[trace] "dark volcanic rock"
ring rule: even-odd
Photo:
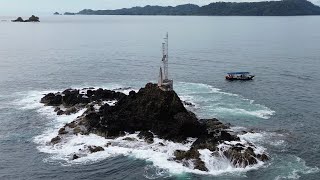
[[[30,19],[24,20],[20,17],[19,16],[16,20],[12,20],[12,22],[40,22],[39,19],[40,18],[33,15],[29,18]]]
[[[150,144],[154,142],[153,137],[154,139],[154,136],[151,132],[147,131],[141,131],[138,135],[139,138],[143,139],[148,143]]]
[[[24,21],[26,22],[40,22],[39,17],[33,15],[27,20]]]
[[[72,160],[78,159],[79,157],[79,156],[75,154],[72,156]]]
[[[127,137],[122,140],[131,141],[137,141],[137,139],[129,137]]]
[[[69,114],[73,113],[77,111],[75,108],[78,107],[83,107],[89,103],[95,101],[100,101],[117,100],[121,99],[121,98],[126,96],[125,94],[118,92],[108,90],[100,89],[102,88],[95,90],[87,90],[87,94],[82,94],[81,95],[80,90],[74,89],[68,89],[64,91],[61,93],[50,93],[46,95],[42,98],[40,102],[46,104],[44,105],[53,106],[58,106],[62,105],[70,108],[64,113]]]
[[[156,84],[148,83],[145,87],[140,89],[138,92],[132,91],[128,95],[118,92],[108,90],[87,88],[82,90],[68,89],[60,93],[49,93],[42,98],[41,102],[47,105],[56,107],[57,114],[71,114],[77,112],[83,108],[87,108],[83,115],[79,116],[75,121],[67,124],[59,130],[59,135],[51,140],[52,144],[60,143],[62,137],[74,134],[86,134],[93,133],[106,138],[116,138],[127,133],[131,134],[140,131],[138,138],[142,139],[150,144],[154,142],[154,136],[167,140],[181,143],[185,143],[189,141],[188,137],[198,138],[192,144],[190,149],[186,151],[178,150],[174,151],[174,160],[183,163],[188,167],[188,163],[192,162],[194,168],[203,171],[209,171],[200,157],[199,150],[204,149],[210,150],[214,156],[224,156],[229,159],[232,164],[237,167],[244,167],[263,161],[269,160],[268,154],[257,154],[254,152],[255,146],[249,142],[243,143],[235,133],[230,130],[230,124],[224,124],[215,118],[198,120],[195,114],[189,111],[185,108],[183,103],[174,91],[162,91]],[[92,153],[105,150],[101,146],[88,146],[88,150]],[[117,102],[113,107],[103,102],[117,99]],[[137,139],[129,137],[122,139],[128,141],[136,141]],[[164,146],[163,142],[158,144]],[[66,108],[66,111],[60,110]],[[107,143],[106,147],[110,146]]]
[[[56,136],[55,138],[52,138],[51,142],[52,144],[56,144],[60,142],[61,140],[60,136]]]
[[[52,93],[48,93],[50,94],[45,95],[41,100],[40,102],[50,106],[57,106],[61,105],[62,101],[62,96],[59,94],[56,95]]]
[[[190,102],[184,101],[182,101],[185,106],[194,107],[195,105]]]
[[[203,171],[208,171],[208,169],[206,167],[204,162],[200,159],[200,155],[199,151],[195,148],[191,148],[191,149],[187,151],[177,150],[174,152],[175,160],[179,161],[186,160],[193,160],[194,165],[195,167],[193,168]]]
[[[88,146],[89,151],[92,153],[99,152],[100,151],[104,151],[104,148],[103,148],[99,146]]]
[[[193,113],[186,110],[177,94],[173,91],[163,91],[158,88],[156,84],[148,83],[145,87],[140,89],[138,93],[133,93],[120,99],[115,107],[102,107],[103,112],[101,122],[94,127],[97,129],[101,129],[107,126],[106,130],[112,134],[121,131],[131,132],[138,131],[151,131],[156,134],[161,138],[177,141],[182,141],[186,139],[186,137],[195,137],[199,136],[205,132],[205,127],[199,123],[197,118]]]

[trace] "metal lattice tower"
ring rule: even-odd
[[[163,55],[162,59],[163,67],[163,71],[162,73],[162,68],[160,67],[159,77],[158,82],[158,86],[161,90],[165,91],[169,91],[173,90],[173,80],[171,80],[169,79],[168,66],[168,34],[167,32],[165,39],[164,37],[165,42],[163,43],[162,44],[162,51]]]
[[[163,60],[164,75],[164,79],[167,80],[169,79],[168,70],[168,34],[167,32],[165,39],[164,37],[165,42],[162,44],[163,52],[163,57],[162,62]]]

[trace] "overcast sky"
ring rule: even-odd
[[[201,5],[205,5],[217,1],[231,1],[235,2],[262,1],[260,0],[0,0],[0,15],[39,14],[51,14],[56,11],[61,12],[71,11],[72,12],[77,12],[81,10],[86,8],[91,9],[111,9],[126,8],[135,6],[154,5],[159,5],[166,6],[170,5],[173,6],[181,4],[191,3]],[[320,0],[309,0],[316,4],[320,6]]]

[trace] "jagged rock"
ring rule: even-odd
[[[78,155],[74,154],[73,153],[72,160],[78,159],[80,157]]]
[[[53,144],[57,144],[57,143],[61,142],[61,140],[60,136],[56,136],[56,137],[51,139],[51,143]]]
[[[122,140],[131,141],[137,141],[137,139],[129,137],[127,137]]]
[[[200,119],[199,121],[206,126],[206,128],[209,134],[212,133],[216,133],[217,130],[221,131],[221,130],[230,128],[230,125],[229,124],[225,124],[221,123],[218,119],[214,118],[210,119]]]
[[[65,112],[66,115],[68,115],[76,113],[78,110],[76,107],[70,107],[72,108],[68,108]]]
[[[103,150],[105,149],[100,146],[88,146],[88,148],[91,154],[92,153],[93,153],[101,151],[105,151]]]
[[[24,21],[26,22],[40,22],[39,19],[39,17],[33,15],[27,20]]]
[[[139,138],[144,139],[147,143],[151,144],[155,141],[153,139],[154,137],[154,136],[151,132],[147,131],[141,131],[138,135]]]
[[[66,124],[67,127],[71,128],[75,128],[76,126],[76,122],[73,121],[73,122]]]
[[[196,159],[194,162],[194,169],[197,169],[203,171],[208,171],[207,167],[206,167],[204,162],[201,160],[200,159]]]
[[[208,149],[212,151],[215,151],[217,147],[218,143],[217,139],[213,138],[203,137],[201,137],[197,139],[192,145],[193,148],[198,149]]]
[[[60,128],[58,132],[59,135],[66,134],[68,133],[64,127],[62,128]]]
[[[41,100],[40,102],[46,104],[44,105],[53,106],[57,106],[61,105],[62,101],[62,96],[59,94],[56,95],[52,93],[48,93],[50,94],[45,95]]]
[[[256,164],[257,160],[266,161],[270,158],[265,154],[255,154],[254,151],[255,146],[247,141],[246,145],[230,143],[228,141],[240,141],[239,137],[230,130],[230,125],[221,123],[218,119],[204,119],[198,120],[195,114],[187,110],[178,96],[174,91],[163,91],[158,88],[156,84],[148,83],[145,87],[140,89],[138,92],[132,91],[127,95],[113,91],[101,89],[83,89],[82,91],[73,89],[68,89],[60,93],[49,93],[42,98],[41,102],[50,106],[63,106],[67,109],[68,113],[56,108],[58,114],[71,114],[86,106],[87,110],[73,122],[65,125],[65,127],[59,130],[59,135],[70,133],[76,134],[80,133],[84,134],[93,133],[106,138],[116,138],[125,135],[125,132],[131,134],[140,130],[138,137],[149,143],[154,143],[154,135],[160,138],[176,142],[185,143],[188,137],[193,137],[198,139],[191,145],[191,149],[187,151],[178,150],[174,152],[174,160],[187,164],[192,161],[195,168],[203,171],[207,171],[205,164],[200,158],[199,149],[207,149],[213,152],[213,155],[219,156],[218,150],[219,144],[224,143],[231,148],[223,150],[223,155],[227,157],[235,166],[244,167],[252,164]],[[101,147],[89,146],[89,152],[95,152],[105,150]],[[119,101],[113,106],[101,102],[111,100]],[[58,136],[52,140],[53,144],[61,141],[61,138]],[[131,141],[137,140],[136,139],[127,137],[122,140]],[[95,109],[97,105],[101,105],[100,110]],[[104,146],[107,147],[112,143],[109,143]],[[163,142],[158,144],[164,146]]]
[[[220,140],[225,141],[240,141],[240,138],[234,135],[232,135],[226,131],[221,131],[221,135]]]
[[[182,101],[185,106],[194,107],[195,105],[190,102],[184,101]]]
[[[232,162],[234,166],[239,167],[245,167],[249,165],[257,164],[257,156],[254,152],[254,150],[250,147],[249,147],[245,149],[242,147],[238,146],[235,146],[231,147],[222,153]]]
[[[265,154],[258,154],[257,157],[259,160],[264,161],[268,161],[270,158]]]
[[[54,112],[56,112],[60,111],[60,107],[56,107],[54,110]]]
[[[186,110],[177,94],[173,91],[162,91],[154,84],[148,83],[145,87],[140,89],[138,93],[133,93],[120,99],[114,107],[104,106],[102,107],[102,118],[100,123],[96,123],[94,127],[99,130],[107,126],[105,130],[112,134],[121,131],[131,132],[138,131],[151,131],[156,134],[161,138],[180,142],[186,139],[186,137],[196,137],[206,132],[205,127],[200,124],[194,114]]]
[[[205,164],[200,158],[200,154],[198,150],[194,148],[191,148],[191,149],[187,151],[177,150],[174,153],[175,158],[174,159],[178,161],[187,160],[193,160],[195,170],[196,169],[198,169],[202,171],[208,171],[208,170],[205,165]]]
[[[58,12],[55,12],[54,15],[62,15]]]
[[[62,110],[58,110],[57,113],[57,115],[63,115],[65,112]]]
[[[70,113],[74,113],[77,106],[82,107],[86,106],[89,103],[95,101],[96,101],[118,100],[127,95],[122,93],[108,90],[104,90],[100,88],[101,89],[93,90],[87,90],[87,94],[80,94],[80,91],[75,89],[67,89],[61,93],[55,93],[57,94],[50,93],[46,95],[42,98],[40,102],[46,104],[44,105],[53,106],[58,106],[62,105],[66,107],[72,108]]]
[[[74,134],[78,134],[82,132],[80,127],[78,126],[74,128],[73,131]]]

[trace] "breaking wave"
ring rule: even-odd
[[[62,142],[55,145],[50,144],[50,140],[57,136],[58,129],[73,121],[85,111],[84,109],[73,115],[57,115],[52,107],[45,106],[39,102],[43,95],[50,92],[48,91],[32,91],[24,94],[22,99],[14,102],[22,109],[31,109],[36,111],[48,120],[47,128],[39,135],[34,138],[34,142],[38,145],[37,149],[41,152],[51,154],[44,161],[52,163],[58,162],[64,166],[68,166],[74,164],[81,164],[90,163],[103,160],[109,157],[121,155],[144,160],[153,164],[145,166],[145,177],[151,179],[170,176],[173,174],[190,173],[217,175],[225,173],[239,175],[239,172],[244,172],[261,167],[264,162],[259,162],[258,164],[244,168],[234,166],[221,152],[221,156],[213,156],[211,151],[207,149],[204,149],[199,152],[201,154],[200,158],[204,161],[209,171],[205,172],[198,170],[192,169],[192,163],[190,162],[189,167],[185,166],[181,163],[175,162],[173,159],[175,150],[186,150],[190,149],[191,145],[196,139],[188,139],[189,142],[184,144],[172,142],[154,137],[154,143],[150,144],[147,143],[137,137],[137,133],[128,135],[114,139],[106,139],[95,134],[85,135],[70,135],[62,139]],[[89,153],[86,147],[91,146],[98,146],[105,147],[110,143],[113,145],[106,147],[104,151],[93,153]],[[138,90],[133,88],[124,88],[115,85],[111,87],[102,87],[109,89],[116,89],[128,94],[132,90]],[[72,160],[72,157],[75,153],[82,158]],[[123,140],[126,138],[133,138],[136,140],[132,141]]]
[[[43,95],[53,91],[31,91],[27,93],[20,93],[21,99],[14,102],[21,109],[35,110],[48,121],[47,125],[44,131],[33,139],[38,146],[39,151],[51,155],[43,161],[51,163],[58,163],[64,166],[69,166],[75,164],[85,164],[103,160],[107,158],[120,155],[144,160],[152,164],[144,167],[144,176],[149,179],[154,179],[168,177],[174,174],[193,173],[197,174],[212,175],[230,174],[233,176],[242,176],[245,172],[256,169],[264,165],[262,161],[253,166],[249,166],[245,168],[238,168],[232,165],[229,160],[222,155],[215,157],[209,149],[199,150],[201,161],[202,159],[209,171],[205,172],[184,166],[180,163],[173,161],[173,152],[178,149],[181,150],[188,150],[195,139],[189,139],[189,142],[185,144],[171,142],[155,137],[154,143],[149,144],[138,138],[136,133],[113,139],[106,139],[95,134],[85,135],[71,135],[64,138],[62,142],[55,145],[49,144],[50,140],[56,136],[59,129],[67,123],[72,122],[86,110],[82,110],[75,114],[71,115],[56,115],[52,107],[45,106],[39,102]],[[256,104],[251,100],[245,99],[238,95],[224,92],[205,84],[183,83],[177,83],[175,87],[177,92],[182,100],[190,101],[196,106],[192,108],[201,116],[212,117],[216,116],[220,117],[229,114],[237,116],[249,116],[266,119],[275,112],[262,105]],[[280,133],[258,132],[239,135],[241,141],[247,141],[256,145],[255,151],[266,151],[265,145],[276,147],[286,147],[286,142]],[[294,177],[300,177],[299,174],[304,173],[313,173],[319,171],[317,167],[313,168],[306,166],[304,160],[295,156],[295,161],[291,163],[299,167],[292,167],[290,172],[286,174],[279,173],[276,179],[286,179]],[[125,88],[119,85],[114,85],[110,86],[101,86],[107,89],[116,89],[127,94],[132,90],[138,91],[134,88]],[[89,146],[98,146],[105,147],[110,143],[113,145],[108,147],[103,151],[93,153],[89,153],[85,148]],[[233,104],[240,103],[243,108],[227,108],[228,103],[232,104],[234,100]],[[247,129],[240,127],[232,127],[231,131],[240,132]],[[78,159],[71,160],[74,153],[82,157]],[[136,141],[128,141],[123,139],[133,137]]]
[[[178,93],[182,100],[194,103],[195,106],[193,110],[197,113],[196,114],[203,118],[208,117],[213,117],[229,119],[235,118],[254,118],[269,119],[276,112],[265,106],[254,103],[254,100],[246,99],[239,95],[230,93],[224,92],[219,89],[212,86],[206,84],[196,83],[191,83],[179,82],[175,84],[175,89],[177,93]]]

